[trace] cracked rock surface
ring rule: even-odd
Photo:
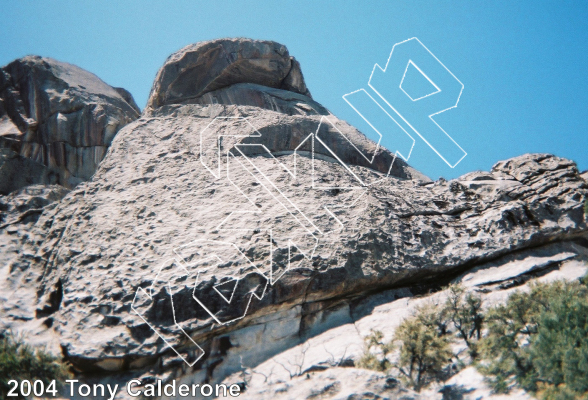
[[[94,75],[76,66],[52,59],[35,56],[28,56],[14,61],[0,69],[0,193],[6,194],[30,184],[57,184],[70,188],[91,177],[105,154],[112,140],[120,128],[137,118],[141,113],[129,92],[121,88],[113,88]]]
[[[250,381],[250,398],[324,398],[328,395],[364,397],[369,391],[376,398],[417,398],[377,373],[351,369],[369,329],[381,329],[390,334],[427,292],[442,297],[441,285],[458,280],[494,302],[504,301],[506,292],[543,276],[578,277],[585,269],[588,238],[583,206],[588,193],[588,183],[572,161],[547,154],[528,154],[497,163],[490,172],[476,171],[453,180],[432,181],[311,100],[298,64],[281,44],[243,39],[226,39],[190,45],[171,56],[157,75],[146,112],[119,130],[92,178],[69,191],[58,186],[31,186],[1,197],[0,244],[3,248],[0,317],[2,327],[27,332],[32,341],[64,354],[85,380],[126,383],[130,377],[178,379],[178,383],[235,382],[245,367],[256,369],[259,380]],[[112,107],[131,107],[122,96]],[[196,361],[189,368],[182,358]],[[180,352],[170,350],[163,338]]]
[[[215,40],[189,45],[169,56],[165,63],[158,73],[153,86],[148,104],[148,108],[157,108],[167,104],[181,103],[191,99],[201,97],[207,93],[239,83],[250,83],[297,93],[310,97],[310,93],[306,87],[298,61],[290,56],[286,47],[276,42],[237,38]]]

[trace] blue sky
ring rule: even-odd
[[[452,178],[476,169],[488,170],[495,162],[528,152],[547,152],[575,160],[581,170],[588,169],[588,7],[587,1],[369,1],[169,1],[22,1],[3,2],[0,20],[0,65],[27,54],[47,56],[75,64],[94,73],[111,85],[124,87],[132,93],[140,107],[144,107],[154,76],[169,54],[190,43],[221,37],[249,37],[283,42],[300,62],[313,97],[341,118],[359,124],[358,117],[341,96],[366,86],[375,62],[384,66],[394,43],[417,36],[465,86],[458,107],[440,115],[436,120],[468,154],[455,168],[449,168],[418,136],[409,163],[433,178]],[[376,134],[366,129],[365,133],[372,138]]]

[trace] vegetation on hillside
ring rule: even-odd
[[[45,387],[48,387],[51,381],[54,380],[61,383],[70,376],[66,365],[57,358],[41,349],[36,349],[26,343],[21,339],[8,332],[0,332],[0,399],[6,399],[9,390],[14,386],[7,383],[11,380],[17,380],[19,383],[25,379],[31,381],[40,380],[44,382]]]
[[[404,320],[396,330],[391,341],[383,342],[383,333],[379,331],[373,331],[366,339],[364,353],[358,362],[359,367],[385,372],[391,369],[397,370],[406,384],[418,391],[432,380],[438,379],[447,363],[453,356],[450,347],[451,340],[447,330],[447,325],[443,310],[439,307],[430,305],[421,308],[412,316]],[[392,363],[388,356],[396,350],[398,363]]]
[[[514,381],[526,390],[536,394],[545,399],[573,399],[588,398],[588,288],[584,282],[559,282],[533,285],[528,293],[518,292],[512,295],[506,304],[491,309],[488,313],[488,334],[481,342],[484,363],[480,363],[480,370],[490,377],[495,391],[505,393]]]
[[[357,366],[382,371],[396,370],[409,386],[418,391],[428,383],[445,377],[453,360],[459,358],[449,350],[452,340],[462,339],[468,348],[470,357],[467,361],[473,364],[486,376],[494,391],[498,393],[507,393],[515,384],[545,400],[588,399],[588,287],[586,278],[579,281],[569,282],[559,281],[547,284],[533,284],[528,292],[518,291],[511,295],[505,304],[489,308],[486,312],[482,312],[482,299],[458,286],[449,286],[446,304],[438,306],[429,305],[418,309],[412,316],[404,320],[396,330],[390,343],[383,341],[383,332],[374,331],[366,340],[366,348]]]

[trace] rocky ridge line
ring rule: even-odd
[[[501,296],[506,292],[492,284],[516,279],[544,271],[559,271],[586,260],[588,236],[582,207],[588,193],[588,185],[573,162],[547,154],[530,154],[497,163],[490,172],[472,172],[452,181],[432,181],[397,159],[307,96],[302,76],[288,87],[282,85],[293,65],[285,48],[272,42],[230,39],[189,46],[170,57],[157,76],[148,108],[139,119],[121,128],[91,181],[81,183],[60,201],[49,204],[38,220],[16,216],[0,232],[10,251],[4,252],[6,279],[1,285],[3,326],[28,331],[32,337],[63,353],[84,378],[123,383],[131,377],[177,379],[183,383],[219,382],[246,367],[263,369],[282,353],[287,357],[307,342],[315,355],[300,368],[329,365],[329,359],[319,347],[336,335],[340,350],[359,344],[371,325],[393,329],[394,323],[378,322],[379,311],[386,309],[388,318],[406,305],[398,301],[438,289],[440,284],[478,272],[469,278]],[[255,204],[242,197],[225,177],[216,178],[202,166],[209,156],[199,150],[200,143],[218,144],[219,133],[239,134],[259,132],[261,136],[223,140],[227,150],[243,144],[264,146],[284,165],[297,165],[300,176],[292,180],[268,157],[254,147],[239,157],[249,159],[276,182],[283,182],[284,194],[305,209],[313,210],[324,204],[353,200],[352,192],[314,189],[309,179],[315,169],[320,182],[350,183],[348,171],[323,147],[303,147],[306,136],[315,131],[360,178],[380,180],[353,206],[338,214],[347,225],[321,242],[312,261],[303,261],[288,271],[261,300],[253,302],[247,317],[234,324],[219,327],[203,310],[194,307],[190,286],[180,287],[174,302],[184,310],[178,322],[207,353],[193,368],[188,368],[130,307],[138,288],[153,285],[157,269],[178,246],[204,236],[241,241],[254,261],[267,259],[262,230],[269,225],[288,233],[295,225],[244,169],[233,169],[236,181],[249,183],[244,192]],[[148,321],[173,335],[179,333],[166,306],[166,292],[159,289],[148,308]],[[231,227],[251,230],[248,239],[214,230],[233,210],[247,210],[262,216],[237,222]],[[375,381],[383,394],[387,394],[386,380],[367,372],[340,372],[349,376],[348,388],[365,379]],[[265,388],[251,384],[252,397],[293,396],[279,384]],[[60,193],[16,192],[4,201],[12,211],[16,202],[26,203],[31,195],[57,199]],[[287,236],[275,235],[276,254],[285,254]],[[365,154],[377,153],[377,162],[369,163],[348,143],[348,138]],[[252,278],[248,270],[231,271],[245,283]],[[354,361],[358,352],[333,356]],[[181,349],[193,351],[186,341],[176,342]],[[239,309],[221,311],[223,316],[232,317]],[[203,282],[213,286],[219,277],[211,276]],[[214,126],[219,117],[232,119]],[[318,214],[314,222],[321,224],[325,220]],[[311,150],[321,157],[312,159]]]

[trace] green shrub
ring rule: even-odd
[[[403,375],[409,385],[418,391],[431,380],[437,379],[443,368],[453,356],[449,346],[450,339],[441,328],[443,324],[439,324],[440,320],[438,317],[442,310],[437,307],[428,306],[418,310],[415,316],[405,319],[395,331],[393,342],[399,342],[400,357],[398,363],[393,366]]]
[[[588,274],[583,280],[572,282],[560,281],[548,284],[531,284],[529,292],[514,292],[506,303],[492,308],[483,315],[481,299],[457,286],[450,286],[448,299],[442,307],[430,305],[418,309],[414,315],[404,320],[396,330],[392,342],[384,344],[382,332],[373,332],[366,340],[366,349],[358,366],[386,372],[389,368],[396,368],[408,384],[418,391],[429,382],[440,377],[444,367],[453,355],[449,348],[451,337],[447,332],[454,327],[458,336],[464,339],[479,370],[487,376],[495,392],[506,393],[514,383],[544,400],[588,399]],[[399,361],[395,364],[389,362],[388,355],[395,347],[399,352]]]
[[[390,368],[390,363],[387,357],[388,353],[394,348],[390,343],[385,343],[382,341],[383,337],[383,332],[376,330],[372,330],[370,335],[368,335],[365,339],[364,353],[358,362],[358,367],[361,368],[384,372]],[[373,351],[381,353],[377,355]]]
[[[432,330],[436,332],[437,336],[443,336],[449,333],[448,326],[449,322],[447,318],[447,313],[445,308],[430,303],[422,306],[418,308],[415,314],[415,318],[422,324],[426,326]]]
[[[587,400],[588,396],[579,396],[577,392],[574,391],[567,388],[566,385],[561,385],[557,387],[552,385],[544,384],[539,384],[540,388],[537,394],[540,399],[545,400]]]
[[[484,361],[479,365],[479,369],[488,376],[496,392],[506,392],[512,383],[516,382],[525,390],[536,393],[544,399],[554,399],[581,398],[588,394],[588,288],[581,282],[555,282],[550,284],[537,284],[532,286],[529,293],[516,292],[510,297],[505,305],[495,307],[488,312],[487,319],[488,334],[481,342],[480,346]]]
[[[419,391],[425,384],[438,377],[444,367],[453,355],[449,349],[450,339],[448,335],[442,309],[436,306],[429,305],[417,309],[416,313],[402,322],[396,330],[393,339],[387,343],[383,342],[383,334],[379,331],[372,331],[370,335],[365,338],[365,345],[364,352],[357,365],[362,368],[385,372],[392,368],[397,369],[408,385]],[[399,361],[394,364],[389,361],[388,354],[397,348],[399,352]]]
[[[481,335],[484,318],[482,311],[482,301],[480,297],[470,292],[466,293],[462,286],[452,285],[449,288],[449,295],[444,307],[443,312],[445,317],[455,328],[459,337],[463,339],[468,347],[472,360],[478,356],[477,341],[481,339]]]
[[[10,333],[4,332],[0,332],[0,398],[4,399],[11,388],[7,383],[11,380],[21,381],[27,379],[31,381],[40,380],[44,382],[46,387],[53,379],[61,382],[68,378],[69,374],[65,364],[61,363],[59,359],[40,349],[34,349],[20,338],[15,337]]]

